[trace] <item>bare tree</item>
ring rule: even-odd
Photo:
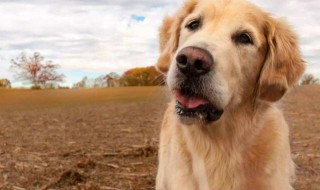
[[[309,74],[305,74],[302,79],[301,81],[301,85],[305,85],[316,84],[320,84],[320,80],[317,78],[313,76],[315,75]]]
[[[58,64],[53,64],[52,61],[45,61],[43,55],[42,57],[40,53],[36,52],[30,57],[29,57],[24,53],[23,53],[15,59],[11,60],[12,66],[11,66],[16,72],[16,77],[18,80],[30,82],[33,86],[34,87],[44,87],[49,84],[54,84],[59,82],[63,82],[63,79],[66,77],[62,74],[58,74],[56,70],[60,67]]]
[[[77,89],[81,88],[85,88],[87,84],[88,80],[88,77],[84,76],[86,77],[83,77],[81,81],[78,82],[73,85],[73,88]]]
[[[106,81],[104,78],[104,76],[101,76],[94,79],[94,86],[92,87],[97,88],[106,87],[107,86]]]

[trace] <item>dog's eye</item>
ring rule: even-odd
[[[195,19],[197,20],[194,20],[187,24],[186,27],[187,28],[191,31],[194,31],[200,28],[201,27],[201,23],[200,19]]]
[[[253,41],[251,37],[248,33],[242,33],[238,35],[237,34],[236,40],[238,43],[245,44],[253,44]]]

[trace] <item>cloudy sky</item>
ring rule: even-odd
[[[15,81],[10,70],[10,59],[17,57],[21,52],[32,53],[38,50],[48,59],[61,65],[60,72],[64,73],[67,77],[64,85],[70,85],[85,76],[94,77],[113,71],[120,74],[129,68],[153,65],[157,59],[158,53],[157,37],[158,29],[163,17],[174,12],[184,0],[61,0],[52,1],[48,0],[0,0],[0,78],[8,78]],[[301,37],[301,49],[305,59],[308,63],[308,71],[320,77],[320,42],[320,0],[282,0],[280,4],[278,0],[251,0],[256,4],[280,17],[285,16]],[[14,82],[14,86],[20,86],[21,82]]]

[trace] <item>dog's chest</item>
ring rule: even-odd
[[[218,190],[222,189],[227,190],[232,190],[236,187],[240,187],[244,185],[243,178],[243,170],[241,167],[241,159],[240,155],[236,151],[233,155],[227,154],[219,149],[219,148],[209,144],[201,144],[205,142],[198,139],[197,143],[187,131],[184,131],[185,142],[185,146],[183,148],[190,154],[184,154],[190,157],[182,160],[189,160],[189,164],[184,165],[189,168],[185,171],[193,171],[187,175],[191,175],[190,178],[194,180],[197,187],[197,189],[206,190]]]
[[[190,168],[188,169],[192,171],[193,177],[199,189],[208,190],[209,190],[210,185],[207,173],[206,164],[206,163],[205,159],[198,154],[198,152],[194,146],[191,142],[192,141],[186,141],[186,147],[185,147],[189,153],[192,166],[189,165]],[[186,132],[186,134],[185,134],[187,138],[189,137]]]

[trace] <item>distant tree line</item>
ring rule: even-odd
[[[57,71],[60,67],[60,65],[56,64],[49,60],[45,60],[43,56],[39,52],[35,52],[33,55],[29,56],[25,53],[21,53],[17,58],[11,60],[11,68],[15,73],[15,80],[30,84],[32,89],[65,89],[69,87],[62,87],[58,84],[64,81],[65,75],[58,73]],[[154,86],[163,85],[165,80],[163,75],[158,72],[154,66],[149,66],[151,67],[135,68],[131,69],[127,71],[121,76],[113,72],[93,79],[89,79],[88,77],[83,77],[82,80],[74,84],[72,88],[90,88],[109,87],[132,86]],[[10,81],[3,79],[0,83],[0,87],[11,87]]]
[[[73,88],[93,88],[112,87],[120,87],[120,80],[121,76],[113,72],[110,73],[99,77],[92,79],[87,78],[89,77],[84,77],[78,82],[73,85]]]
[[[149,67],[137,68],[131,69],[127,71],[121,76],[113,72],[96,78],[91,79],[87,77],[84,77],[78,82],[73,85],[73,88],[93,88],[112,87],[135,86],[157,86],[164,85],[164,80],[165,82],[164,76],[157,71],[153,65]]]

